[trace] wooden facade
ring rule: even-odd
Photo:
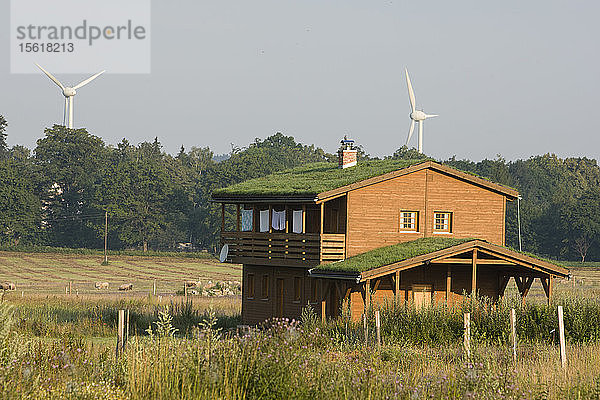
[[[245,324],[255,324],[271,317],[298,318],[304,306],[310,303],[319,314],[337,316],[342,300],[349,302],[354,318],[358,318],[374,302],[383,302],[394,298],[400,301],[414,301],[420,304],[443,301],[451,304],[460,300],[464,292],[476,291],[480,294],[496,299],[502,296],[509,278],[514,277],[523,296],[525,297],[533,279],[541,279],[547,294],[551,295],[553,277],[565,275],[565,270],[528,259],[524,261],[513,252],[508,255],[498,249],[504,249],[506,201],[512,201],[519,195],[516,191],[433,162],[429,161],[311,196],[244,196],[213,199],[224,204],[236,205],[237,225],[234,231],[226,231],[223,217],[222,242],[230,247],[228,262],[243,263],[242,319]],[[446,258],[416,260],[410,265],[382,266],[351,277],[325,273],[312,268],[328,262],[338,261],[382,247],[428,237],[469,238],[481,239],[460,248]],[[285,211],[286,219],[285,229],[259,233],[257,219],[260,210]],[[240,209],[253,209],[252,232],[240,232]],[[292,233],[291,217],[294,210],[303,210],[302,233]]]

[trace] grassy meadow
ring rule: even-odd
[[[392,303],[380,309],[382,345],[377,344],[372,311],[366,336],[362,323],[353,323],[344,307],[340,318],[324,323],[307,307],[300,321],[272,320],[249,330],[239,330],[241,305],[240,296],[210,297],[173,295],[183,280],[202,278],[218,280],[225,276],[239,279],[239,268],[231,272],[208,260],[122,256],[113,258],[109,266],[101,266],[98,256],[0,253],[0,268],[8,269],[3,260],[14,259],[28,262],[18,275],[13,275],[18,285],[17,291],[4,293],[0,306],[0,398],[13,399],[298,399],[468,399],[577,399],[600,398],[600,288],[595,279],[595,267],[577,266],[572,270],[575,280],[557,283],[553,305],[546,305],[535,287],[523,305],[512,287],[502,303],[492,304],[483,299],[472,299],[450,310],[439,304],[423,310]],[[117,359],[115,350],[117,310],[122,308],[130,310],[130,336],[125,350]],[[558,358],[556,305],[565,307],[568,365],[563,369]],[[92,289],[97,276],[113,277],[111,284],[130,278],[137,290],[126,295]],[[168,268],[163,297],[152,296],[143,282],[152,279],[158,268]],[[472,355],[467,357],[462,346],[462,314],[471,311]],[[508,312],[514,307],[517,313],[517,362],[513,361],[510,343]],[[64,279],[42,279],[51,269],[54,276],[69,270],[80,294],[64,295]],[[139,280],[132,281],[132,269]],[[30,286],[20,293],[26,281]]]
[[[56,294],[65,293],[65,289],[72,281],[72,293],[87,294],[98,294],[94,286],[95,282],[109,282],[109,289],[99,292],[103,294],[115,295],[120,284],[133,283],[133,290],[126,295],[148,294],[152,292],[154,279],[157,285],[157,294],[170,295],[181,289],[185,280],[241,281],[241,266],[229,264],[221,264],[216,259],[207,257],[203,258],[154,256],[150,257],[122,255],[109,256],[109,265],[101,265],[104,259],[101,254],[74,254],[7,252],[0,252],[0,279],[4,282],[12,282],[16,284],[18,292],[46,294]]]

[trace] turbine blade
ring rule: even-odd
[[[411,123],[408,136],[406,143],[406,146],[408,146],[408,144],[412,136],[414,129],[415,125],[415,121],[413,120],[411,120]]]
[[[54,82],[63,90],[65,89],[61,82],[51,74],[43,68],[38,64],[36,63],[35,65],[40,69]]]
[[[405,72],[408,89],[409,94],[409,98],[412,112],[414,112],[416,108],[416,102],[414,93],[409,76],[407,69],[405,67]]]
[[[83,81],[77,85],[72,88],[76,90],[86,85],[92,81],[105,72],[105,70],[104,70],[100,72]]]
[[[439,116],[440,115],[434,114],[426,114],[426,118],[430,118]]]

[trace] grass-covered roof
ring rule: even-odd
[[[427,238],[422,238],[412,241],[404,242],[372,250],[362,254],[337,262],[322,264],[313,269],[325,272],[354,273],[359,273],[380,267],[404,261],[413,258],[462,244],[477,239],[469,238],[463,239],[443,237],[429,237]],[[547,259],[534,254],[500,246],[498,246],[504,249],[548,263],[563,268],[567,268],[562,264],[554,260]]]
[[[376,249],[346,259],[342,261],[319,265],[314,269],[319,270],[341,272],[362,272],[379,267],[403,261],[408,259],[444,249],[461,244],[475,239],[461,239],[441,237],[428,237]]]
[[[271,196],[314,195],[404,168],[426,161],[426,159],[410,160],[372,160],[361,162],[356,166],[344,169],[339,168],[337,163],[314,163],[242,182],[213,192],[213,197],[242,196],[256,195]]]

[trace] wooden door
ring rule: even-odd
[[[423,307],[427,307],[431,305],[432,301],[433,293],[433,289],[432,285],[414,284],[416,285],[412,285],[413,301],[414,306],[418,309]]]
[[[284,279],[280,278],[278,278],[276,282],[276,315],[279,319],[283,317],[284,305]]]

